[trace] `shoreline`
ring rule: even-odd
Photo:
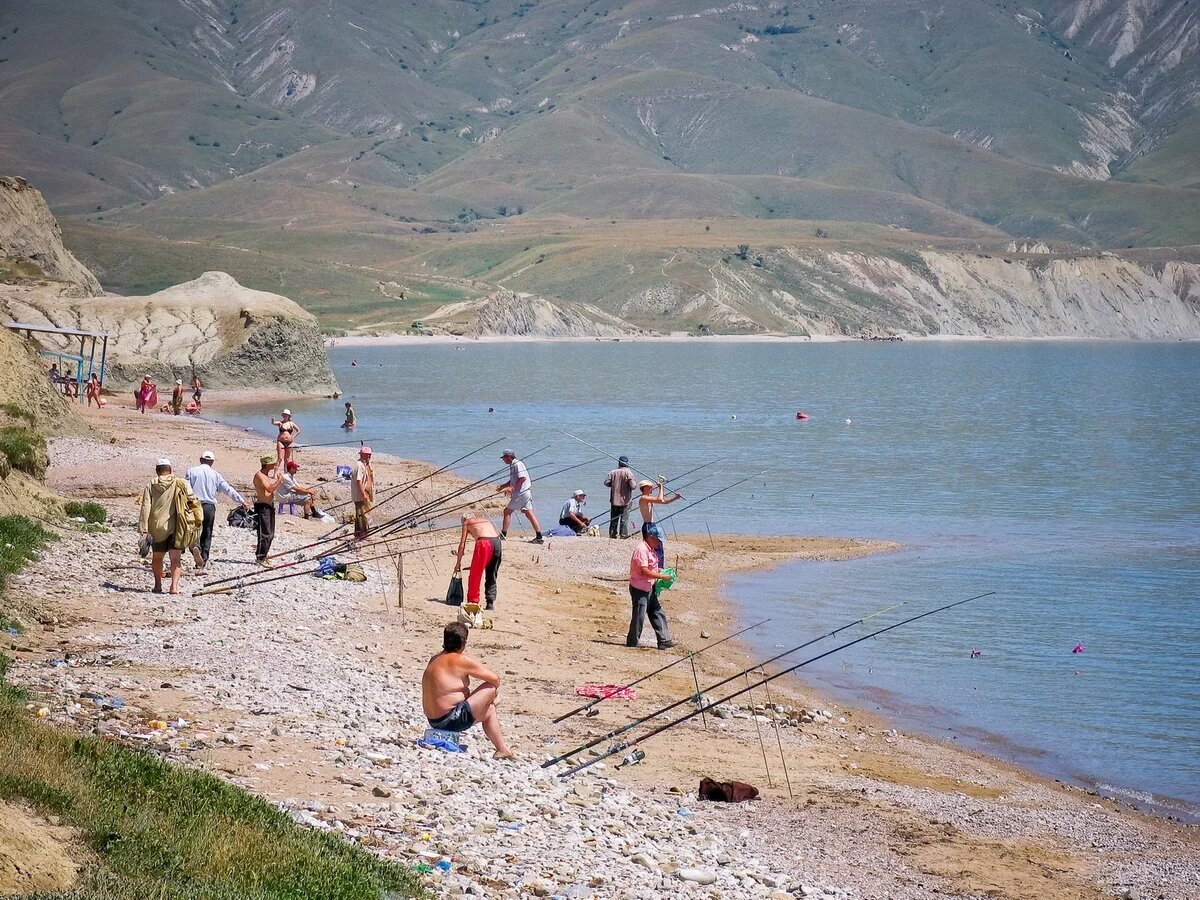
[[[1187,895],[1117,854],[1087,848],[1129,846],[1141,854],[1173,854],[1200,873],[1200,844],[1194,831],[1052,783],[1012,763],[923,736],[900,733],[891,721],[857,707],[835,705],[805,680],[781,679],[773,704],[833,711],[829,723],[780,727],[796,801],[783,786],[775,749],[763,751],[774,761],[763,771],[754,709],[686,726],[646,745],[646,761],[617,773],[610,767],[565,782],[568,818],[593,806],[592,784],[617,804],[680,803],[666,787],[694,785],[698,774],[747,779],[764,791],[754,808],[690,804],[687,819],[735,858],[764,857],[773,869],[810,873],[817,882],[850,885],[850,895],[926,898],[928,883],[951,896],[1095,896],[1100,882],[1156,890],[1169,898]],[[442,550],[413,556],[404,576],[408,622],[380,609],[398,589],[390,565],[367,563],[369,583],[252,594],[245,600],[217,597],[148,602],[139,574],[99,575],[122,585],[114,594],[90,571],[44,598],[64,611],[38,651],[19,655],[21,678],[43,690],[57,683],[70,701],[76,680],[89,677],[94,692],[119,690],[142,706],[191,722],[208,735],[236,727],[238,742],[201,740],[190,749],[165,741],[167,755],[206,766],[303,816],[354,823],[402,813],[372,809],[371,782],[394,793],[408,768],[425,767],[403,787],[415,796],[444,760],[400,750],[399,768],[375,768],[361,752],[394,753],[410,739],[379,744],[372,726],[344,721],[338,709],[361,706],[362,678],[376,679],[366,701],[399,703],[418,676],[433,633],[448,616],[441,602],[450,563]],[[586,679],[622,684],[667,661],[654,649],[627,650],[621,639],[629,610],[622,590],[629,548],[602,540],[557,539],[542,547],[508,542],[495,627],[472,636],[475,651],[506,678],[505,720],[531,763],[694,690],[685,665],[638,687],[638,701],[605,703],[596,719],[578,716],[555,728],[548,720],[578,704],[572,689]],[[190,460],[207,444],[217,447],[218,465],[237,486],[268,438],[208,420],[144,417],[113,408],[87,417],[98,428],[115,427],[116,445],[73,438],[56,449],[52,477],[57,487],[78,496],[99,496],[114,511],[113,535],[68,537],[45,563],[102,552],[127,542],[132,494],[157,455]],[[680,535],[671,546],[686,562],[688,575],[664,600],[677,641],[692,649],[737,630],[742,614],[721,590],[728,574],[802,558],[818,559],[890,550],[895,544],[815,538]],[[758,658],[738,638],[695,659],[704,684],[724,677]],[[655,837],[650,886],[671,897],[680,884],[673,868],[690,853],[673,838]],[[84,660],[103,652],[128,660],[127,668],[45,668],[66,644]],[[381,482],[403,480],[433,467],[380,455]],[[303,477],[341,459],[336,447],[305,452]],[[309,525],[284,516],[280,539],[296,546]],[[333,672],[348,670],[317,689],[307,671],[325,658]],[[451,831],[435,831],[441,850],[470,858]],[[764,880],[752,890],[734,880],[725,896],[768,896]],[[288,680],[319,692],[328,712],[288,688]],[[54,703],[53,718],[73,723],[70,704]],[[231,556],[242,537],[218,528]],[[249,711],[264,704],[282,711],[260,720]],[[255,671],[263,654],[280,672]],[[555,875],[572,869],[568,859],[556,859]],[[552,793],[562,783],[553,778],[536,789]],[[473,879],[488,868],[462,863]],[[385,852],[408,854],[404,840]],[[146,732],[130,721],[134,743]],[[177,736],[195,742],[196,731],[183,729]],[[439,475],[438,493],[455,481]],[[293,609],[288,621],[270,618]]]

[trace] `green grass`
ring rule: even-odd
[[[21,570],[37,551],[55,538],[54,534],[36,523],[22,516],[0,516],[0,630],[14,629],[19,632],[24,631],[24,625],[5,609],[5,586],[9,576]]]
[[[40,480],[44,476],[48,463],[47,449],[44,438],[40,434],[21,426],[5,426],[0,429],[0,451],[8,460],[12,468],[25,473]]]
[[[96,525],[102,525],[106,522],[107,514],[105,508],[100,504],[93,501],[68,501],[65,505],[64,510],[67,516],[73,518],[83,518],[87,524]]]
[[[368,900],[423,896],[415,874],[400,866],[382,860],[334,835],[303,829],[268,803],[207,774],[178,767],[140,751],[36,722],[24,708],[30,696],[5,681],[9,660],[0,655],[0,799],[22,801],[76,829],[88,853],[81,883],[70,893],[40,896],[74,900],[157,898],[163,900],[298,900],[305,898]],[[21,569],[32,552],[53,538],[49,532],[21,516],[0,517],[0,579]]]
[[[36,418],[33,412],[14,403],[0,403],[0,411],[14,421],[23,421],[31,426],[35,425]]]

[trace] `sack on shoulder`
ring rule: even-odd
[[[176,478],[176,492],[175,501],[176,523],[174,544],[179,549],[192,549],[198,545],[203,521],[203,506],[190,490],[185,480]]]
[[[461,606],[464,601],[464,594],[461,576],[456,574],[451,577],[450,583],[447,592],[445,601],[447,605]]]

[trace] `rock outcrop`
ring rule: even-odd
[[[207,272],[196,279],[147,296],[131,297],[102,293],[96,278],[63,247],[60,230],[39,192],[17,179],[0,177],[0,257],[9,259],[15,268],[0,286],[0,311],[8,318],[30,324],[101,332],[109,334],[106,388],[118,389],[132,386],[148,373],[162,385],[198,374],[209,389],[257,388],[327,394],[339,389],[327,360],[317,320],[287,297],[244,287],[224,272]],[[65,349],[69,342],[52,334],[38,338],[44,346]],[[45,278],[27,270],[31,262]]]
[[[534,337],[622,337],[646,332],[592,305],[554,302],[533,295],[501,290],[478,300],[445,305],[424,318],[424,322],[435,330],[445,333],[475,337],[500,335]]]

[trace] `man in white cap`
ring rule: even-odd
[[[354,467],[351,480],[351,498],[354,502],[355,516],[355,540],[361,540],[367,536],[369,529],[369,515],[375,499],[374,473],[371,465],[372,449],[368,446],[362,446],[359,452],[359,459]]]
[[[512,513],[519,510],[526,516],[535,530],[535,536],[529,543],[539,544],[543,543],[543,536],[534,510],[531,489],[531,482],[525,464],[517,458],[513,450],[505,449],[500,457],[509,465],[509,479],[507,483],[497,487],[496,491],[510,497],[503,513],[501,538],[506,539]]]
[[[216,497],[218,493],[223,493],[236,503],[246,508],[250,508],[250,504],[227,481],[214,467],[215,455],[212,450],[205,450],[200,457],[200,464],[189,469],[184,477],[202,504],[203,512],[203,520],[199,544],[191,551],[198,571],[203,571],[209,560],[217,506]]]
[[[592,520],[584,514],[585,498],[587,494],[580,488],[573,493],[572,498],[565,503],[560,513],[559,525],[571,528],[577,534],[584,533]]]
[[[173,414],[177,416],[182,414],[184,403],[184,391],[182,379],[176,379],[172,394],[171,407]]]

